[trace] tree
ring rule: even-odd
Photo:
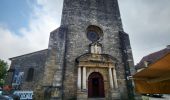
[[[8,65],[6,61],[5,63],[5,61],[0,59],[0,85],[1,87],[4,83],[4,79],[7,73],[7,71]]]

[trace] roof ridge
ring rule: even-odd
[[[45,49],[41,50],[29,53],[23,54],[22,55],[10,58],[8,59],[11,60],[15,58],[19,58],[20,57],[29,55],[40,52],[47,51],[49,49]]]
[[[165,48],[163,49],[162,49],[158,51],[151,53],[145,56],[141,59],[139,63],[136,64],[136,65],[137,70],[139,66],[140,67],[142,68],[144,60],[145,61],[149,61],[151,64],[158,60],[167,54],[170,53],[170,49]]]

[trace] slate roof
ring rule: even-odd
[[[151,64],[158,60],[167,54],[170,53],[170,45],[167,46],[167,47],[159,51],[155,52],[143,57],[139,63],[134,67],[137,69],[144,68],[145,66],[144,65],[144,61],[146,61],[150,64]]]
[[[8,59],[11,60],[24,57],[27,56],[34,55],[38,53],[47,53],[48,49],[43,49],[45,50],[36,51],[34,52],[21,55],[14,57]]]

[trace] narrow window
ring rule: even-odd
[[[34,68],[29,68],[28,71],[26,80],[27,82],[31,82],[33,79],[34,72]]]

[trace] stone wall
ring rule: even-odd
[[[12,75],[11,73],[8,77],[10,78],[8,79],[13,79],[11,78],[10,77],[13,77],[13,75],[15,72],[15,71],[24,72],[24,76],[22,80],[22,83],[20,89],[23,90],[34,90],[36,86],[36,85],[41,78],[42,80],[44,69],[44,67],[46,59],[47,54],[47,50],[48,49],[44,50],[28,54],[19,56],[17,57],[10,58],[11,62],[10,70],[14,71]],[[28,72],[29,68],[34,68],[33,79],[33,80],[28,82],[27,79]],[[11,84],[12,80],[9,81],[11,82],[8,84]]]
[[[63,81],[64,71],[63,71],[65,67],[65,63],[66,55],[65,57],[66,43],[66,37],[67,27],[60,26],[60,27],[55,30],[51,32],[49,42],[47,58],[45,65],[43,76],[43,80],[39,82],[39,87],[38,85],[36,92],[37,92],[37,96],[38,100],[41,96],[41,100],[46,100],[51,98],[54,99],[58,98],[62,98],[63,92]],[[49,94],[50,96],[46,95]]]
[[[116,94],[109,95],[110,92],[108,84],[109,84],[107,76],[107,69],[87,69],[87,73],[96,70],[100,71],[104,76],[106,96],[108,97],[114,95],[120,95],[120,100],[126,100],[130,97],[127,96],[133,91],[128,87],[132,85],[127,76],[132,75],[130,74],[134,72],[133,59],[129,39],[128,34],[124,33],[120,16],[118,4],[117,0],[64,0],[63,11],[62,15],[61,26],[50,34],[49,45],[48,50],[44,50],[40,52],[33,53],[22,56],[11,58],[12,61],[11,68],[12,69],[16,68],[22,70],[27,74],[28,68],[32,67],[35,68],[35,76],[33,82],[24,82],[22,89],[32,89],[36,86],[37,99],[45,100],[52,99],[75,100],[77,97],[77,73],[78,67],[76,61],[78,57],[84,54],[90,53],[89,46],[92,42],[87,38],[87,28],[91,25],[99,27],[103,32],[99,41],[98,41],[102,46],[102,53],[110,56],[116,59],[116,63],[115,68],[117,76],[118,88],[114,90],[120,93]]]
[[[64,87],[64,99],[76,98],[76,89],[77,77],[76,79],[77,73],[77,69],[75,61],[76,58],[81,55],[89,52],[89,47],[88,45],[92,42],[87,39],[86,32],[88,30],[86,30],[89,25],[95,25],[101,28],[103,32],[103,36],[101,41],[100,42],[103,46],[103,52],[104,54],[108,54],[116,58],[119,62],[119,63],[116,69],[117,69],[118,82],[120,86],[119,89],[121,93],[121,97],[123,98],[127,98],[127,90],[125,78],[125,70],[122,59],[122,54],[119,35],[119,31],[123,31],[118,5],[117,0],[86,0],[82,1],[74,0],[64,0],[64,5],[62,18],[61,25],[66,26],[68,27],[67,36],[66,64],[65,66]]]

